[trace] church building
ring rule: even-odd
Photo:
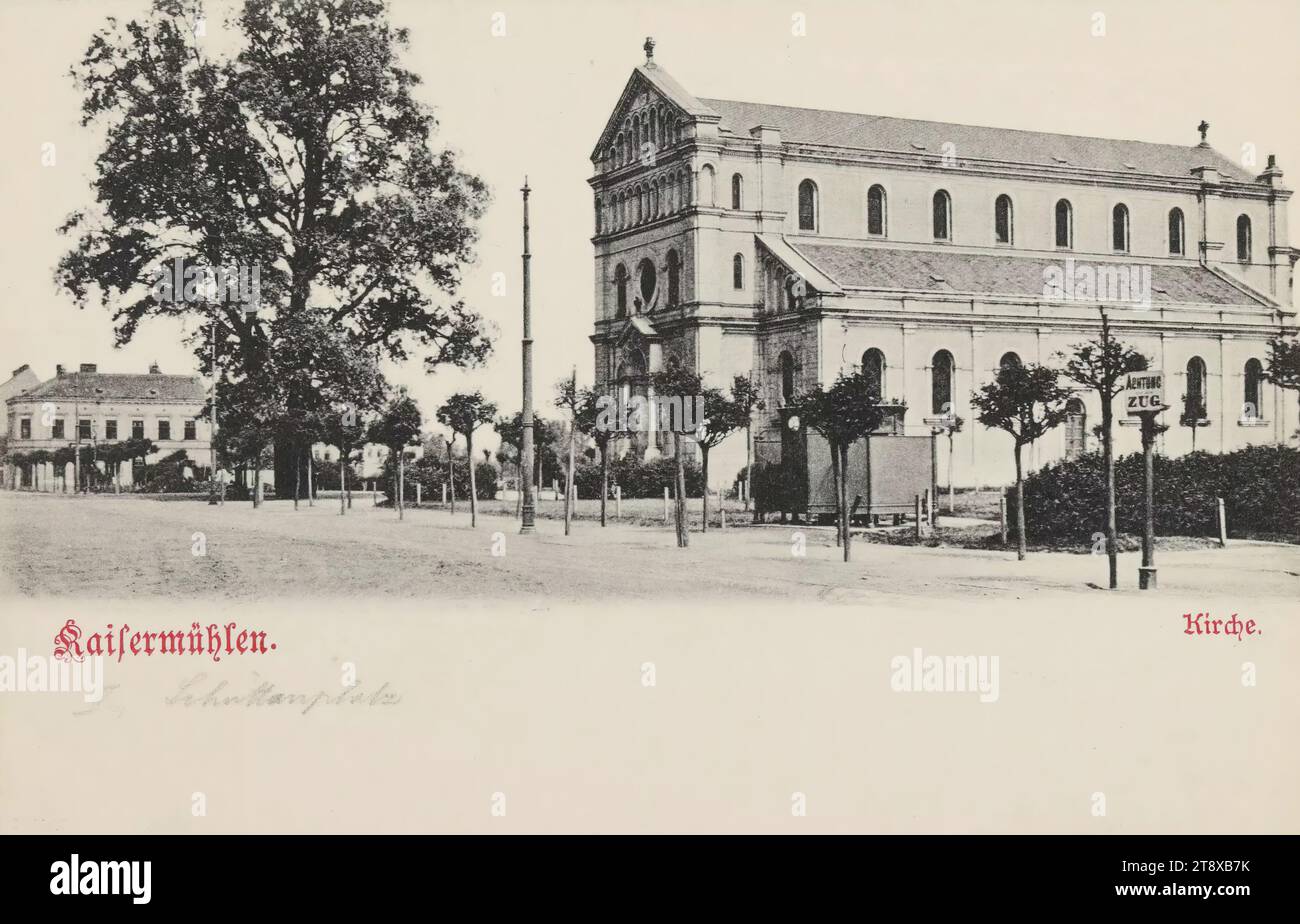
[[[882,399],[905,401],[904,433],[925,436],[954,414],[966,422],[954,439],[952,482],[959,487],[1004,485],[1013,479],[1010,437],[977,424],[969,396],[1009,362],[1063,365],[1057,354],[1099,334],[1104,313],[1115,336],[1143,353],[1166,374],[1166,424],[1159,450],[1169,455],[1288,441],[1298,428],[1296,399],[1263,378],[1270,337],[1297,330],[1293,274],[1299,250],[1289,245],[1283,172],[1270,154],[1262,168],[1236,163],[1211,147],[1202,121],[1199,143],[1186,146],[982,127],[695,97],[657,64],[648,38],[645,63],[634,69],[592,152],[594,206],[595,382],[609,394],[654,396],[651,376],[674,358],[726,391],[736,375],[749,375],[761,388],[765,406],[755,426],[756,459],[779,455],[782,406],[800,391],[857,368],[877,382]],[[1029,467],[1096,449],[1097,394],[1079,391],[1071,402],[1069,420],[1034,446]],[[731,436],[710,457],[716,487],[728,485],[745,462],[744,437]],[[1117,452],[1139,450],[1138,427],[1119,426]],[[640,441],[651,452],[668,444],[650,431]],[[946,439],[938,483],[947,485]]]

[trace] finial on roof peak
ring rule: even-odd
[[[1210,125],[1207,121],[1202,120],[1197,128],[1201,136],[1201,145],[1208,146],[1207,136]]]
[[[643,45],[643,49],[646,55],[646,67],[654,67],[653,54],[654,56],[655,40],[648,35]]]

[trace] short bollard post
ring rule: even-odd
[[[621,518],[621,486],[615,485],[615,519]]]
[[[1225,503],[1222,497],[1216,497],[1217,521],[1219,536],[1219,543],[1221,547],[1226,547],[1227,541]]]
[[[922,503],[923,503],[921,494],[914,495],[915,530],[915,538],[919,541],[923,536],[923,532],[924,524]]]
[[[1001,541],[1004,546],[1008,543],[1007,503],[1005,496],[999,498],[999,513]]]
[[[664,487],[664,521],[666,525],[669,521],[669,487]]]

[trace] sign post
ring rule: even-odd
[[[1164,372],[1156,370],[1128,373],[1125,384],[1124,405],[1128,415],[1140,417],[1144,465],[1144,489],[1145,499],[1142,561],[1139,571],[1139,588],[1143,590],[1157,589],[1157,571],[1154,559],[1154,446],[1156,436],[1167,428],[1156,419],[1167,407],[1164,403]]]

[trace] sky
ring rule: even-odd
[[[1248,143],[1258,152],[1258,170],[1273,152],[1293,188],[1300,177],[1300,4],[1292,0],[1213,2],[1026,0],[1022,2],[772,2],[557,0],[391,0],[391,19],[412,32],[404,65],[423,76],[419,96],[434,109],[440,124],[433,146],[458,151],[462,168],[483,178],[493,192],[473,264],[466,269],[460,294],[497,329],[496,349],[483,367],[426,374],[417,359],[385,369],[391,380],[406,386],[427,417],[453,391],[480,389],[504,411],[517,410],[520,396],[521,188],[525,174],[531,187],[535,375],[539,412],[549,416],[553,384],[576,368],[580,384],[592,381],[593,263],[590,153],[650,34],[656,39],[655,61],[695,95],[923,119],[1192,145],[1205,118],[1212,146],[1238,161]],[[0,381],[23,362],[48,378],[57,364],[97,363],[101,371],[142,372],[156,360],[166,373],[195,371],[176,322],[148,321],[130,344],[115,350],[109,312],[94,302],[82,311],[52,283],[55,263],[71,242],[55,231],[69,213],[94,202],[90,184],[100,135],[80,126],[80,96],[67,73],[105,17],[133,18],[149,7],[138,0],[0,0],[0,205]],[[209,2],[206,41],[218,52],[231,41],[222,24],[231,4]],[[1296,229],[1300,211],[1293,200],[1288,221]],[[504,274],[504,292],[492,291],[497,273]],[[52,143],[55,163],[42,163]]]

